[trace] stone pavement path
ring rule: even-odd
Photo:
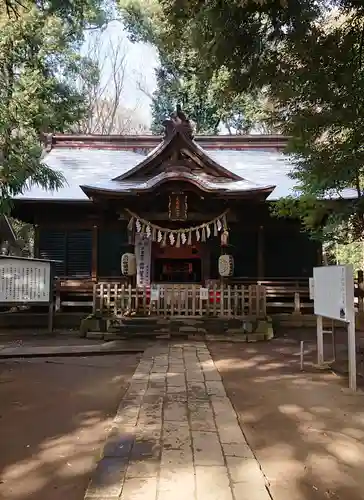
[[[90,482],[85,498],[101,500],[270,500],[263,474],[238,424],[235,412],[227,396],[219,374],[204,343],[175,343],[168,345],[159,344],[147,349],[134,374],[128,390],[119,406],[114,422],[114,426],[104,447],[103,456],[99,462]]]

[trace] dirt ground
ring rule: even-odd
[[[109,355],[100,357],[60,358],[47,358],[28,360],[0,362],[0,498],[8,500],[82,500],[94,465],[106,436],[106,432],[140,357],[136,355]]]
[[[273,500],[364,500],[364,393],[360,390],[355,396],[347,388],[347,379],[328,372],[319,372],[312,366],[315,361],[315,346],[312,335],[306,333],[291,339],[289,335],[266,343],[246,344],[210,343],[209,348],[223,379],[227,391],[237,411],[247,438],[268,480]],[[52,358],[0,362],[0,500],[82,500],[93,467],[98,457],[110,423],[140,356],[132,355],[109,355],[104,357]],[[299,339],[305,339],[305,371],[301,373],[299,363]],[[32,340],[37,345],[64,343],[65,338]],[[340,340],[338,350],[345,348],[344,340]],[[326,354],[330,357],[330,346],[326,346]],[[75,345],[85,340],[74,339]],[[364,384],[364,379],[358,379],[359,384]]]
[[[238,414],[248,441],[253,450],[270,485],[273,500],[364,500],[364,393],[360,391],[355,394],[346,389],[348,380],[329,372],[318,372],[311,363],[315,360],[315,345],[306,343],[305,356],[305,372],[300,372],[299,355],[299,342],[286,339],[276,339],[269,343],[245,344],[240,347],[235,344],[213,343],[208,346],[223,378],[226,390]]]
[[[23,331],[14,331],[8,334],[1,333],[0,338],[0,349],[7,347],[23,346],[25,347],[30,346],[34,347],[47,346],[60,346],[69,345],[73,346],[86,345],[99,345],[105,342],[102,340],[97,340],[81,338],[76,335],[67,333],[68,334],[60,334],[46,335],[48,334],[34,335],[28,334]]]

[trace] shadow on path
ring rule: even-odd
[[[116,410],[140,357],[135,355],[125,355],[93,358],[65,358],[12,361],[0,361],[0,498],[8,500],[82,500],[92,471],[98,458]]]
[[[364,494],[364,393],[352,394],[347,388],[347,380],[328,372],[316,372],[312,365],[315,360],[315,348],[313,344],[306,346],[306,372],[300,372],[298,343],[278,339],[268,343],[247,344],[243,345],[215,343],[209,344],[209,349],[222,377],[227,392],[238,414],[244,432],[270,484],[270,490],[274,500],[363,500]]]

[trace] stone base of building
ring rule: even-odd
[[[232,340],[248,342],[270,340],[273,336],[272,319],[242,318],[225,319],[219,318],[189,318],[164,318],[152,317],[148,318],[138,317],[123,319],[107,319],[88,317],[81,322],[80,335],[88,338],[110,340],[134,338],[153,338],[157,339],[182,338],[193,340]]]

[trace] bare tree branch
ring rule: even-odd
[[[153,103],[155,99],[152,92],[148,89],[148,86],[145,80],[145,77],[140,73],[135,73],[136,77],[136,84],[139,91],[141,92],[148,98],[149,98]]]
[[[73,131],[78,133],[89,134],[127,134],[146,133],[147,125],[139,116],[136,109],[130,109],[123,104],[126,77],[127,57],[125,41],[121,34],[116,39],[110,37],[103,29],[89,35],[89,40],[86,50],[86,56],[95,65],[96,76],[90,82],[89,74],[78,82],[80,89],[86,96],[87,112],[84,118]]]

